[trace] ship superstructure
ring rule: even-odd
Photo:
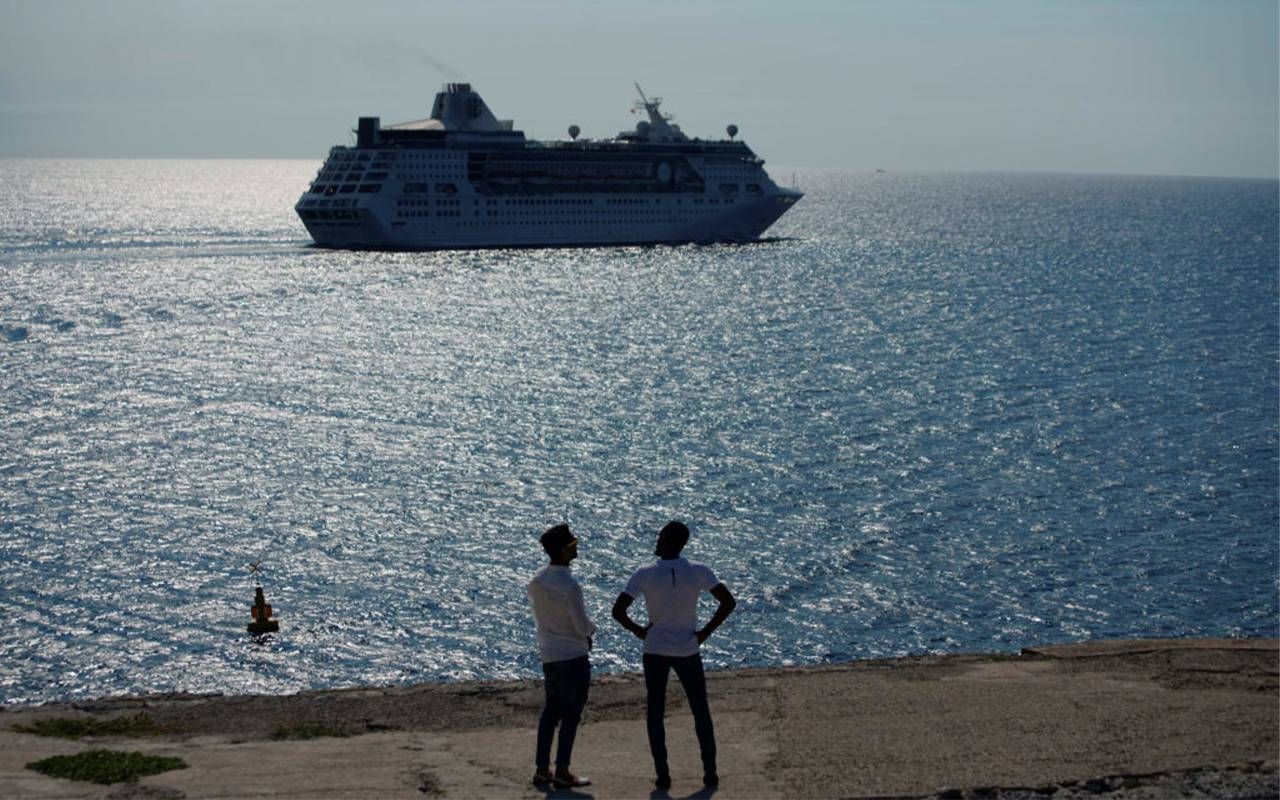
[[[578,127],[570,126],[568,141],[529,140],[507,120],[498,120],[468,83],[449,83],[436,96],[430,118],[382,127],[378,117],[360,117],[354,146],[335,146],[295,209],[317,245],[361,249],[429,249],[754,241],[803,195],[775,184],[763,168],[764,162],[736,137],[737,128],[728,126],[729,140],[711,141],[689,138],[660,110],[661,98],[641,96],[636,108],[646,115],[633,129],[604,140],[578,139]]]

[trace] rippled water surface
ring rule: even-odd
[[[375,254],[312,249],[290,206],[316,168],[315,162],[0,161],[0,557],[0,701],[15,703],[140,691],[281,691],[355,684],[534,675],[538,664],[522,584],[542,560],[535,538],[546,525],[565,518],[583,535],[578,572],[601,630],[594,660],[605,670],[638,669],[637,643],[608,620],[607,610],[631,571],[649,558],[654,531],[671,516],[692,524],[691,558],[711,563],[742,603],[705,652],[715,666],[804,663],[929,652],[1011,650],[1036,643],[1119,636],[1278,635],[1277,182],[1169,178],[799,173],[807,197],[769,232],[780,240],[749,246]],[[283,631],[261,643],[244,633],[253,583],[245,565],[258,559]]]

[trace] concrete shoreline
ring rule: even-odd
[[[721,788],[703,791],[692,722],[675,680],[668,698],[667,727],[674,783],[670,793],[654,792],[644,724],[644,686],[639,674],[607,675],[596,678],[572,766],[595,783],[577,792],[550,792],[553,797],[1007,797],[1276,797],[1280,792],[1280,639],[1187,639],[1096,642],[1025,649],[1020,655],[969,654],[904,658],[811,667],[734,669],[708,673],[720,753]],[[288,797],[544,797],[530,783],[534,724],[542,701],[539,681],[514,681],[340,689],[281,696],[159,696],[107,699],[0,711],[0,797]],[[110,786],[48,778],[24,767],[39,758],[103,747],[182,757],[190,767]],[[144,712],[157,729],[149,736],[64,740],[16,732],[12,728],[46,718],[127,716]],[[321,733],[317,738],[276,740],[292,732]]]

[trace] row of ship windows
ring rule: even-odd
[[[576,207],[594,205],[597,201],[587,198],[517,198],[501,200],[484,199],[485,206],[512,206],[559,207],[572,206]],[[662,201],[658,199],[637,198],[605,198],[602,203],[608,206],[662,206]],[[350,194],[357,191],[355,185],[330,185],[313,187],[312,193],[330,196],[337,194]],[[462,201],[458,199],[414,200],[397,199],[396,206],[417,206],[432,203],[436,205],[459,205]],[[694,205],[728,203],[733,203],[735,199],[731,198],[691,198]],[[358,193],[377,193],[381,190],[381,185],[359,185]],[[683,198],[676,198],[676,204],[683,204]],[[480,200],[473,200],[473,205],[478,204]]]
[[[379,151],[373,154],[366,152],[345,151],[332,154],[329,159],[330,162],[367,162],[371,160],[384,161],[394,161],[398,156],[401,160],[458,161],[458,156],[439,153],[426,153],[391,151]]]
[[[414,160],[437,161],[461,161],[460,156],[456,153],[448,153],[436,151],[386,150],[373,151],[341,149],[337,152],[331,152],[328,160],[332,162],[366,162],[371,160]],[[751,170],[758,169],[759,163],[751,159],[720,156],[713,156],[707,159],[712,165],[722,168],[733,168],[738,164],[742,164],[742,169]]]
[[[594,201],[566,198],[566,200],[505,200],[502,205],[533,208],[528,211],[513,211],[513,214],[528,215],[571,214],[581,214],[581,211],[558,210],[568,206],[579,206],[594,205]],[[457,207],[462,205],[462,200],[437,199],[435,200],[396,200],[396,207],[407,207],[446,206]],[[646,201],[617,199],[615,200],[604,200],[604,206],[627,206],[646,205]],[[736,201],[731,197],[720,199],[705,200],[705,204],[715,206],[720,204],[731,205]],[[635,210],[641,214],[660,214],[663,210],[655,200],[653,209]],[[485,200],[485,206],[498,205],[498,200]],[[307,200],[303,206],[308,207],[316,205],[316,200]],[[692,205],[703,205],[704,201],[700,199],[692,201]],[[500,211],[485,211],[490,216],[497,215]],[[321,201],[321,205],[328,204],[329,200]],[[476,206],[476,201],[472,201],[472,207]],[[601,211],[592,209],[597,215]]]
[[[339,185],[343,187],[340,191],[346,193],[355,190],[346,188],[361,184],[361,191],[377,191],[366,188],[377,182],[388,179],[388,173],[383,171],[371,171],[367,173],[325,170],[321,172],[313,182],[311,190],[314,193],[324,193],[330,186]],[[435,173],[396,173],[396,179],[435,179],[459,177],[455,174]],[[426,192],[428,183],[406,183],[406,192]],[[727,183],[720,186],[721,193],[732,193],[738,190],[737,184]],[[758,195],[761,191],[759,183],[746,183],[746,190],[751,193]],[[456,186],[451,183],[437,183],[437,191],[456,190]],[[615,201],[616,202],[647,202],[641,200],[629,201]]]
[[[346,152],[333,154],[325,163],[324,168],[334,167],[340,169],[363,169],[371,164],[374,168],[385,167],[395,163],[416,162],[425,162],[433,164],[443,164],[459,169],[463,163],[462,159],[455,155],[402,152],[379,152],[375,155],[365,152],[354,153]],[[735,167],[716,164],[711,166],[714,171],[748,176],[760,173],[758,165]]]
[[[353,208],[358,206],[359,201],[353,198],[347,199],[338,198],[336,199],[320,199],[308,198],[303,201],[303,207],[309,208],[313,207],[328,208]]]
[[[668,218],[652,219],[616,216],[605,219],[589,220],[578,220],[579,225],[613,226],[621,224],[662,225],[687,223],[688,219],[676,218]],[[452,228],[481,228],[496,225],[505,227],[511,225],[508,221],[485,220],[455,223]],[[558,227],[563,226],[563,221],[541,220],[525,221],[525,225],[552,225]],[[401,219],[391,224],[398,226],[402,226],[407,224],[420,225],[428,224],[426,219],[413,218],[413,222],[407,223]]]
[[[310,220],[359,220],[361,211],[357,210],[308,210],[304,209],[300,213],[303,219]]]
[[[322,165],[322,169],[361,170],[371,167],[375,169],[385,168],[396,161],[396,154],[392,152],[385,152],[371,156],[367,153],[354,154],[350,153],[343,153],[331,155]]]
[[[337,194],[375,194],[381,192],[382,184],[319,184],[311,186],[310,193],[314,194],[330,196]]]
[[[576,207],[596,205],[597,200],[589,198],[519,198],[498,200],[485,198],[482,203],[486,206],[549,207]],[[662,206],[663,202],[659,199],[637,198],[605,198],[599,203],[608,206]],[[696,205],[706,204],[735,203],[733,197],[727,198],[693,198],[689,201]],[[418,201],[398,200],[397,205],[414,205],[423,204],[428,201]],[[436,203],[457,205],[463,201],[457,200],[443,200]],[[677,198],[675,202],[679,205],[683,204],[684,198]],[[473,206],[481,204],[479,199],[472,199]]]
[[[570,205],[577,206],[594,204],[593,200],[585,198],[518,198],[502,200],[503,205],[530,206],[545,206],[552,205],[559,206]],[[488,200],[487,204],[497,205],[497,200]]]
[[[339,152],[331,155],[327,163],[348,163],[353,162],[360,163],[369,162],[372,154],[365,152],[356,153],[352,152]],[[379,154],[378,158],[382,160],[395,157],[390,155]]]
[[[456,199],[437,199],[433,200],[397,200],[395,204],[399,207],[421,207],[430,205],[439,206],[459,206],[462,202]]]
[[[321,183],[330,182],[358,182],[362,181],[373,182],[384,180],[388,178],[389,173],[385,171],[370,171],[366,173],[361,171],[345,172],[340,168],[336,170],[322,170],[317,176],[316,181]]]
[[[629,216],[618,212],[597,212],[597,223],[640,223],[647,224],[678,223],[684,221],[681,217],[657,210],[646,212],[630,212]],[[511,224],[508,220],[490,219],[500,217],[517,217],[520,222],[528,223],[533,222],[563,224],[559,221],[550,219],[547,214],[536,214],[532,212],[508,212],[488,211],[485,219],[458,224],[464,227],[474,227],[495,224]],[[363,218],[364,212],[358,209],[303,209],[300,213],[303,219],[311,221],[325,221],[330,220],[357,221]],[[396,211],[396,219],[458,218],[462,216],[461,210],[411,211]],[[582,222],[590,221],[578,216]],[[569,212],[558,212],[562,215]]]
[[[555,207],[596,205],[594,200],[582,198],[551,198],[547,199],[535,198],[504,199],[501,204],[505,206],[514,206]],[[351,184],[343,185],[332,184],[313,186],[310,193],[331,197],[337,194],[374,194],[380,192],[382,185],[359,185]],[[438,206],[459,206],[462,201],[457,199],[409,200],[397,199],[396,206],[424,206],[429,203]],[[602,203],[607,206],[647,206],[651,202],[646,198],[606,198]],[[690,201],[695,205],[709,204],[714,205],[736,203],[733,197],[707,199],[701,198],[694,198]],[[485,199],[485,206],[497,206],[500,201]],[[651,204],[656,207],[661,205],[661,200],[654,199]],[[683,199],[678,198],[676,204],[683,204]],[[313,201],[308,200],[306,205],[312,205]],[[478,204],[479,200],[473,200],[473,205]]]
[[[679,222],[691,213],[701,214],[710,213],[710,209],[691,209],[675,214],[672,209],[655,209],[651,210],[594,210],[587,216],[577,212],[561,211],[484,211],[482,220],[476,224],[489,224],[487,220],[499,218],[521,222],[551,221],[563,217],[568,217],[584,221],[590,218],[617,221],[649,222],[662,221]],[[406,211],[402,210],[394,213],[397,218],[462,217],[462,211]],[[483,213],[475,210],[472,217],[481,218]]]

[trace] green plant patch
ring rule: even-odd
[[[279,740],[303,740],[327,737],[345,738],[351,734],[342,729],[321,724],[303,723],[296,724],[283,724],[276,727],[272,734],[272,739]]]
[[[26,764],[27,768],[52,777],[105,784],[136,781],[140,777],[186,768],[187,764],[180,758],[147,755],[139,752],[112,751],[99,749],[72,755],[55,756]]]
[[[30,725],[12,725],[13,731],[51,737],[74,739],[90,736],[114,736],[141,737],[158,735],[162,732],[151,717],[143,712],[135,715],[102,719],[86,717],[54,718],[35,721]]]

